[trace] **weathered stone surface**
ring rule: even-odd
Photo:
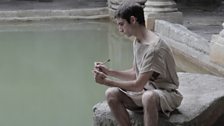
[[[153,30],[154,28],[155,20],[165,20],[173,23],[177,23],[182,24],[183,22],[183,17],[181,12],[179,12],[176,6],[176,3],[172,0],[147,0],[145,4],[144,13],[146,21],[146,27],[149,29]]]
[[[185,27],[181,25],[177,24],[173,24],[169,22],[160,20],[157,20],[155,26],[155,31],[159,33],[161,35],[167,37],[167,38],[172,39],[178,42],[186,45],[197,50],[206,54],[209,54],[209,44],[208,40],[207,40],[200,36],[195,33],[192,32]]]
[[[209,56],[210,50],[209,44],[209,40],[207,40],[199,35],[191,31],[184,26],[179,24],[174,24],[166,21],[160,20],[156,20],[155,27],[155,32],[171,46],[175,56],[176,54],[178,58],[182,60],[178,60],[181,62],[177,62],[177,66],[183,70],[184,71],[189,71],[189,68],[191,72],[210,73],[215,75],[224,77],[224,65],[217,64],[213,62],[211,62],[211,60]]]
[[[108,0],[108,7],[113,10],[117,10],[117,8],[118,8],[120,4],[122,4],[123,1],[126,1],[124,0]],[[136,2],[142,5],[144,5],[146,1],[147,0],[135,0]],[[131,1],[133,0],[129,0]]]
[[[187,5],[194,5],[192,6],[197,5],[207,5],[205,6],[211,5],[209,6],[213,5],[217,5],[216,4],[220,5],[222,1],[223,0],[179,0],[179,2],[180,2]]]
[[[160,117],[160,126],[210,126],[214,124],[219,117],[223,116],[224,112],[224,90],[223,92],[224,86],[224,78],[216,77],[217,76],[199,74],[183,73],[178,73],[180,81],[180,86],[179,90],[181,91],[184,96],[183,102],[179,108],[173,113],[169,119],[163,118],[165,117]],[[116,124],[113,117],[110,112],[110,110],[105,101],[97,104],[93,107],[94,115],[93,117],[94,121],[94,126],[115,126]],[[133,126],[142,126],[142,114],[134,114],[130,112],[132,122]],[[223,124],[218,124],[221,125]]]
[[[0,23],[8,23],[17,22],[36,21],[44,21],[55,20],[53,21],[60,20],[71,20],[90,19],[109,19],[108,8],[104,7],[105,8],[93,8],[79,9],[61,10],[42,9],[34,10],[27,10],[9,11],[0,11]]]
[[[145,11],[146,27],[151,30],[154,30],[155,28],[155,20],[164,20],[169,22],[174,23],[182,24],[183,20],[183,16],[181,12],[177,11],[175,12],[171,12],[165,13],[167,12],[161,13],[149,13],[147,14],[146,10],[143,11]]]
[[[220,35],[213,35],[212,39],[211,40],[211,48],[210,55],[211,61],[212,61],[218,64],[223,65],[224,65],[224,28],[219,34]],[[224,23],[221,25],[223,25],[223,29],[224,27]]]

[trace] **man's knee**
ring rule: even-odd
[[[112,88],[108,88],[105,93],[106,98],[108,103],[116,101],[118,101],[119,95],[119,89],[115,87],[110,87]]]
[[[153,91],[149,91],[145,92],[142,96],[142,100],[143,106],[158,105],[159,103],[159,97],[157,93]]]

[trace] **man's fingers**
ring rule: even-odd
[[[96,76],[100,76],[101,77],[106,78],[106,75],[104,73],[97,70],[94,70],[94,74],[95,72]]]
[[[94,73],[98,75],[104,75],[104,73],[97,70],[94,70]]]
[[[94,62],[94,65],[95,67],[100,65],[101,64],[103,63],[101,62]]]
[[[96,74],[99,74],[99,71],[95,69],[92,71]]]

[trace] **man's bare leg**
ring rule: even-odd
[[[144,111],[144,126],[158,126],[158,120],[159,116],[158,116],[159,114],[158,113],[160,109],[160,106],[159,97],[157,93],[153,91],[147,91],[143,94],[142,99],[142,100]]]
[[[126,109],[126,108],[131,109],[137,108],[138,106],[124,93],[117,88],[108,88],[105,94],[106,94],[106,98],[109,106],[111,110],[111,111],[119,125],[120,126],[131,126],[129,115]]]

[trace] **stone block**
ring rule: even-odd
[[[224,37],[223,37],[220,35],[213,35],[212,38],[211,43],[210,47],[211,45],[210,55],[210,59],[211,61],[221,65],[224,65]]]
[[[162,20],[156,20],[155,27],[155,32],[162,36],[163,36],[170,39],[174,40],[179,43],[182,44],[186,45],[186,46],[194,49],[205,54],[208,54],[209,52],[209,41],[200,36],[195,33],[192,32],[184,26],[179,24],[175,24]]]
[[[224,126],[223,121],[216,121],[223,118],[224,112],[224,91],[223,93],[224,86],[223,81],[224,83],[224,78],[203,74],[182,73],[178,73],[180,84],[179,90],[183,94],[184,98],[182,103],[178,109],[171,114],[170,118],[165,118],[162,116],[160,116],[159,121],[159,126]],[[115,126],[117,125],[114,118],[111,113],[109,108],[106,102],[100,102],[93,107],[93,111],[94,113],[93,117],[94,121],[94,126]],[[129,112],[132,124],[132,126],[143,126],[143,121],[142,114]]]
[[[145,14],[146,26],[148,29],[153,30],[155,25],[155,20],[164,20],[169,22],[174,23],[182,24],[183,22],[183,17],[182,12],[177,11],[175,12],[159,13],[151,13]]]

